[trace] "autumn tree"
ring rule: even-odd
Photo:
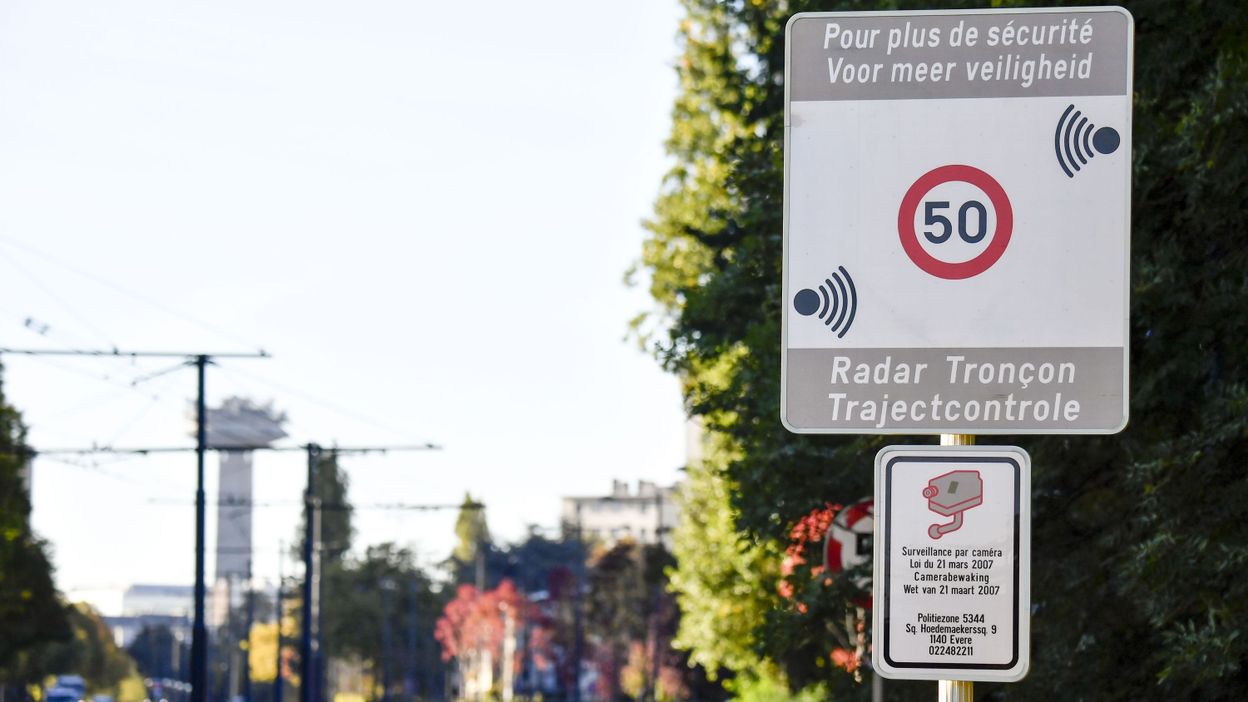
[[[522,630],[524,620],[532,614],[529,605],[510,580],[503,580],[496,589],[482,592],[472,585],[460,585],[453,600],[447,603],[436,625],[435,636],[442,646],[444,661],[455,660],[464,698],[482,700],[494,692],[496,679],[502,678],[502,685],[506,685],[510,676],[508,670],[515,671],[518,666],[518,652],[514,644],[516,633]]]

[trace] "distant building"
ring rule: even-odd
[[[128,647],[145,627],[168,627],[178,641],[189,640],[191,624],[190,618],[193,607],[193,586],[170,585],[136,584],[126,589],[121,597],[121,616],[104,616],[105,623],[109,626],[116,644],[122,647]]]
[[[664,545],[671,548],[670,534],[680,518],[679,507],[675,497],[678,486],[661,487],[650,481],[639,481],[636,491],[631,491],[628,482],[615,480],[611,491],[607,496],[563,497],[562,518],[565,529],[574,531],[579,526],[585,540],[597,540],[609,545],[626,538],[642,543],[654,543],[661,539]]]
[[[192,611],[194,590],[192,586],[170,585],[135,584],[126,589],[122,597],[122,616],[157,615],[179,617],[189,617]]]
[[[208,445],[217,449],[237,449],[219,451],[219,465],[215,583],[250,579],[252,556],[252,487],[253,449],[267,447],[274,441],[286,436],[283,426],[287,415],[274,410],[271,403],[262,405],[245,398],[231,397],[224,400],[220,407],[207,409],[206,432]]]

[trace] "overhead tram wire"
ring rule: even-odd
[[[33,285],[58,304],[72,317],[87,328],[105,344],[111,347],[116,345],[112,339],[83,315],[79,314],[66,300],[57,294],[11,256],[0,253],[0,257],[15,269]]]
[[[324,511],[368,510],[407,511],[445,511],[462,509],[467,510],[485,510],[485,504],[480,502],[460,503],[404,503],[400,502],[390,503],[356,503],[344,502],[336,503],[320,502],[320,509]],[[280,507],[292,507],[303,503],[293,500],[219,500],[213,506],[261,508]],[[184,500],[161,498],[148,498],[147,503],[157,505],[185,505],[190,503]]]
[[[206,369],[213,358],[269,358],[268,354],[262,350],[255,353],[222,352],[213,354],[188,352],[150,351],[122,351],[115,347],[109,349],[24,349],[0,348],[0,354],[35,356],[73,356],[103,358],[183,358],[186,366],[195,366],[197,373],[196,415],[196,502],[194,614],[191,653],[191,702],[207,702],[207,651],[205,563],[206,510],[204,485],[205,471],[204,461],[207,448],[206,430],[207,419],[205,399]]]
[[[266,385],[273,389],[295,396],[373,428],[398,436],[405,436],[406,432],[394,427],[389,426],[375,418],[353,411],[326,399],[315,396],[303,391],[277,382],[271,379],[251,374],[236,368],[221,368],[226,375],[235,374],[243,378]]]
[[[156,299],[126,288],[118,284],[65,262],[52,255],[23,243],[15,241],[7,237],[0,236],[0,246],[6,246],[24,251],[83,278],[150,306],[172,317],[217,335],[223,339],[248,347],[256,348],[262,352],[259,346],[224,329],[189,316],[163,303]]]

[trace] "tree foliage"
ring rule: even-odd
[[[433,626],[444,598],[433,590],[429,576],[418,566],[413,551],[390,543],[368,546],[361,557],[349,556],[326,571],[324,583],[323,621],[326,650],[330,657],[363,660],[379,682],[387,658],[403,669],[392,671],[391,682],[399,682],[405,674],[411,678],[411,684],[425,691],[432,687],[432,672],[426,667],[434,658]],[[423,677],[417,677],[416,668],[422,669]],[[387,638],[391,647],[386,649]]]
[[[491,540],[483,506],[466,493],[455,524],[455,532],[458,540],[452,556],[462,564],[470,564],[475,561],[480,550],[487,547]]]
[[[135,676],[135,665],[127,652],[116,645],[110,628],[99,614],[87,604],[78,603],[65,608],[70,632],[69,636],[29,648],[23,653],[18,674],[23,681],[36,682],[51,675],[73,673],[83,676],[89,693],[102,693],[116,697],[122,684]]]
[[[19,654],[36,646],[70,636],[68,619],[54,587],[52,566],[45,543],[33,533],[30,523],[31,506],[24,471],[30,456],[25,452],[25,430],[19,412],[4,401],[3,390],[0,386],[0,633],[0,684],[29,682],[13,668],[20,667]]]
[[[1131,426],[1111,437],[1030,437],[1017,441],[1033,455],[1033,658],[1030,676],[1020,684],[983,688],[1008,699],[1238,699],[1248,696],[1248,639],[1240,633],[1248,611],[1248,484],[1241,465],[1248,441],[1248,246],[1248,15],[1235,0],[1183,3],[1149,0],[1125,3],[1136,18],[1131,304]],[[836,641],[827,622],[853,605],[798,571],[794,597],[817,606],[802,614],[767,591],[791,525],[827,502],[849,503],[871,493],[871,460],[882,439],[791,435],[778,422],[781,311],[783,26],[799,10],[897,10],[896,1],[780,2],[685,0],[678,95],[668,148],[676,163],[662,185],[641,257],[658,311],[637,321],[640,335],[664,367],[682,377],[688,410],[701,419],[717,448],[705,466],[691,471],[692,514],[677,539],[681,562],[673,579],[686,613],[679,639],[702,661],[745,673],[776,664],[794,687],[823,682],[839,690],[849,675],[828,660]],[[890,685],[890,698],[930,697],[930,686]],[[979,2],[906,3],[905,7],[973,7]],[[759,584],[754,594],[732,588],[734,575]],[[710,552],[726,560],[710,568]]]
[[[170,627],[163,625],[145,625],[126,649],[128,653],[135,662],[139,672],[146,678],[155,678],[178,679],[186,676],[185,671],[189,671],[189,642],[178,641]]]
[[[444,660],[489,652],[496,661],[500,657],[505,631],[505,617],[509,616],[522,619],[529,613],[528,604],[510,580],[504,580],[497,588],[483,592],[470,585],[460,585],[454,599],[447,603],[436,625],[436,636],[442,647]]]
[[[349,477],[338,461],[338,454],[332,450],[324,450],[318,455],[315,474],[314,494],[322,506],[320,518],[320,534],[322,565],[327,566],[341,562],[351,548],[354,532],[352,522],[353,508],[348,499]],[[303,559],[304,537],[306,520],[302,516],[293,542],[292,553],[296,559]]]
[[[671,647],[680,619],[680,610],[669,590],[669,573],[675,565],[675,558],[662,546],[625,540],[598,551],[591,560],[588,575],[586,599],[586,634],[598,673],[599,695],[605,699],[647,699],[653,691],[661,699],[717,699],[723,696],[723,688],[708,679],[704,668],[686,654]]]
[[[447,603],[436,624],[435,635],[442,647],[444,661],[454,660],[460,673],[461,695],[469,699],[483,699],[496,693],[495,685],[508,683],[504,670],[509,668],[513,675],[521,669],[526,650],[533,655],[549,657],[550,651],[533,651],[529,643],[549,640],[544,636],[532,636],[536,629],[544,629],[540,614],[516,588],[510,580],[504,579],[495,589],[482,591],[471,585],[460,585],[454,598]],[[508,647],[507,642],[517,643],[517,636],[527,634],[529,641],[522,646]]]
[[[736,529],[736,514],[730,503],[733,483],[723,474],[704,463],[688,467],[687,479],[682,490],[682,520],[674,535],[674,554],[679,566],[671,571],[671,589],[676,595],[681,612],[681,621],[674,645],[690,652],[691,662],[701,665],[714,677],[723,671],[761,678],[774,678],[776,672],[758,650],[758,633],[764,624],[767,612],[777,606],[777,574],[779,558],[770,541],[747,541]]]

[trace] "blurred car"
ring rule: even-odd
[[[57,686],[49,689],[45,692],[44,702],[82,702],[82,698],[75,689]]]

